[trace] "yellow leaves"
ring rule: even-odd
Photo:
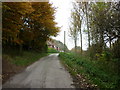
[[[22,45],[23,41],[19,39],[16,39],[16,38],[12,41],[20,45],[21,43]]]
[[[21,44],[25,43],[32,42],[32,40],[38,40],[39,43],[42,37],[43,41],[47,40],[50,36],[55,36],[59,32],[59,28],[55,25],[57,24],[54,20],[54,13],[55,9],[47,2],[15,2],[6,2],[8,3],[3,3],[4,6],[3,11],[3,31],[4,31],[3,35],[3,39],[6,40],[10,38],[11,39],[13,43]]]
[[[10,10],[10,6],[9,8],[8,6],[3,4],[2,9],[5,9]]]
[[[32,7],[30,2],[18,2],[20,3],[16,2],[4,2],[3,5],[5,9],[9,9],[10,10],[14,13],[18,13],[22,15],[28,14],[34,11],[34,9]]]
[[[100,54],[96,53],[95,57],[96,55],[96,57],[100,57]]]
[[[22,4],[21,2],[21,7],[26,15],[27,12],[27,14],[33,12],[34,10],[31,5],[33,5],[29,2],[23,2]]]

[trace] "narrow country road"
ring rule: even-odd
[[[3,86],[3,88],[74,88],[72,79],[70,75],[61,64],[58,58],[58,54],[51,54],[51,55],[41,58],[41,59],[28,67],[22,72],[16,75],[6,82]]]

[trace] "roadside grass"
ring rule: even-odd
[[[43,52],[29,51],[22,51],[22,53],[19,52],[19,50],[9,48],[4,50],[3,49],[3,53],[2,57],[8,60],[13,64],[17,65],[18,66],[27,66],[33,63],[38,60],[42,57],[46,56],[52,53],[58,53],[58,51],[52,48],[48,48],[48,52],[44,52],[43,54]]]
[[[3,48],[2,55],[2,83],[4,84],[9,78],[22,71],[28,66],[35,62],[36,61],[40,60],[39,59],[52,53],[51,51],[51,53],[45,52],[39,52],[31,50],[27,51],[23,50],[20,54],[20,51],[18,49],[8,48]]]
[[[74,75],[81,74],[87,78],[91,84],[92,84],[92,83],[96,85],[100,88],[111,88],[113,89],[117,87],[118,82],[119,78],[117,68],[118,68],[116,64],[115,63],[115,62],[98,60],[89,60],[89,58],[76,55],[72,53],[60,53],[59,56],[62,62],[68,66],[70,71],[70,73],[72,73]]]
[[[38,60],[42,57],[46,56],[52,53],[58,53],[58,51],[52,48],[48,48],[48,51],[47,52],[43,52],[29,51],[25,51],[23,50],[21,54],[20,54],[19,50],[13,49],[8,48],[8,49],[3,50],[3,55],[1,56],[5,59],[9,60],[10,63],[11,61],[11,63],[16,65],[19,66],[27,66],[33,63]]]
[[[15,59],[11,62],[17,65],[24,66],[31,64],[36,61],[40,59],[42,57],[48,55],[47,53],[43,53],[33,52],[23,52],[25,53],[21,56],[17,56],[14,58],[12,59]]]
[[[59,53],[59,51],[55,49],[51,48],[48,48],[48,53]]]
[[[47,53],[41,53],[33,51],[23,51],[22,54],[15,54],[15,52],[14,51],[8,51],[12,53],[7,54],[9,53],[5,54],[7,53],[3,53],[3,58],[7,59],[8,60],[13,64],[17,65],[18,66],[27,66],[40,59],[41,57],[46,56],[49,54]],[[16,51],[16,53],[17,53],[17,52]]]

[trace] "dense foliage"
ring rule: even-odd
[[[103,52],[114,53],[113,58],[120,58],[120,55],[116,54],[119,53],[120,53],[119,43],[120,41],[120,8],[120,2],[86,2],[75,2],[73,5],[73,9],[71,13],[71,26],[73,26],[74,27],[70,28],[70,35],[74,37],[75,45],[75,49],[77,45],[76,44],[78,36],[78,35],[80,32],[80,40],[81,46],[80,46],[82,49],[82,38],[84,38],[82,34],[84,34],[84,32],[88,34],[88,51],[90,55],[88,55],[93,57],[100,53],[100,56]],[[80,26],[86,27],[82,29]],[[115,48],[117,47],[118,49]],[[81,31],[79,32],[77,31]]]
[[[51,36],[56,36],[59,31],[59,28],[57,27],[56,26],[57,23],[54,20],[54,18],[55,8],[51,7],[53,6],[47,2],[4,2],[2,5],[2,26],[3,24],[2,31],[3,29],[2,37],[3,49],[7,47],[14,48],[16,48],[22,51],[22,49],[30,50],[45,51],[47,50],[46,42],[49,38]]]
[[[97,2],[99,3],[91,4],[90,3],[91,8],[90,6],[91,11],[89,11],[89,20],[90,24],[89,22],[91,37],[92,44],[91,42],[90,52],[94,50],[95,52],[95,49],[92,49],[96,47],[97,49],[95,53],[93,55],[97,54],[96,53],[100,54],[104,52],[105,51],[107,51],[109,54],[110,50],[112,53],[115,53],[114,50],[117,45],[115,44],[119,44],[120,38],[120,19],[119,21],[120,13],[120,6],[119,8],[120,2],[113,3]],[[115,51],[118,53],[120,53],[120,49],[118,46],[118,50]],[[115,58],[120,58],[120,57],[112,56]],[[109,49],[109,53],[108,51],[107,49]]]

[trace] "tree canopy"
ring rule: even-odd
[[[32,48],[38,50],[43,50],[46,46],[46,42],[50,37],[51,36],[56,36],[59,31],[59,27],[56,26],[57,23],[54,21],[55,17],[54,18],[55,8],[51,6],[53,5],[47,2],[3,2],[2,7],[2,20],[3,28],[2,26],[3,31],[2,38],[4,47],[5,46],[16,47],[20,46],[21,48],[24,47],[25,49]]]

